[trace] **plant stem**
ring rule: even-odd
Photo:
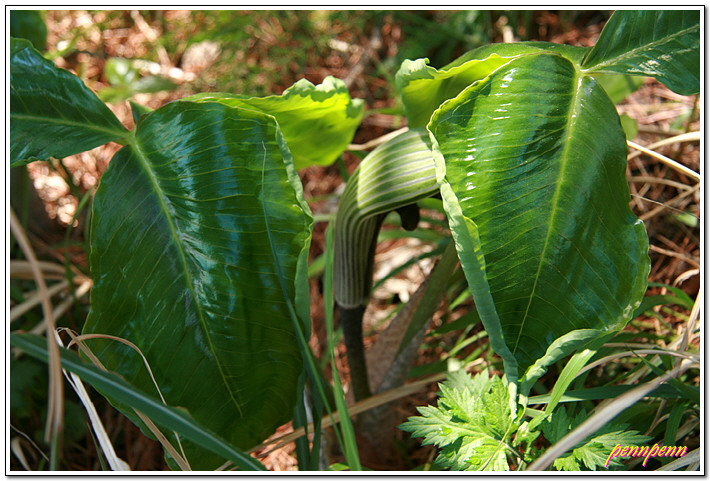
[[[60,445],[61,439],[59,432],[55,432],[52,437],[51,441],[50,450],[50,464],[49,471],[58,471],[59,467]]]
[[[362,340],[362,321],[365,309],[365,305],[354,308],[343,308],[339,306],[340,320],[344,336],[352,386],[356,401],[359,401],[370,397],[371,393],[364,352],[364,346]]]

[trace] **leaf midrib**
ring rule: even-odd
[[[682,30],[676,33],[663,38],[635,48],[623,54],[614,57],[588,68],[583,68],[582,72],[589,73],[601,70],[608,66],[614,66],[614,64],[634,56],[639,52],[645,51],[669,42],[680,36],[690,32],[695,29],[699,29],[699,25],[693,25],[693,26]]]
[[[546,236],[540,256],[540,260],[534,278],[534,282],[529,296],[528,303],[525,310],[514,346],[511,350],[512,354],[515,355],[526,323],[532,302],[535,295],[542,268],[546,255],[553,229],[555,219],[559,211],[559,198],[562,182],[566,168],[569,163],[569,146],[571,142],[571,133],[574,128],[575,123],[579,116],[580,103],[578,99],[584,79],[575,69],[576,74],[573,81],[576,83],[568,115],[566,134],[563,139],[563,151],[561,157],[561,165],[557,176],[555,189],[552,199],[552,211],[550,214]]]
[[[214,344],[203,312],[194,289],[187,261],[186,255],[180,240],[179,236],[164,195],[156,177],[153,172],[147,157],[141,150],[135,131],[129,140],[129,145],[134,151],[141,165],[147,174],[160,205],[160,210],[165,218],[170,230],[170,235],[177,249],[186,281],[186,285],[193,299],[200,324],[202,327],[209,350],[212,354],[226,390],[240,414],[244,415],[240,404],[235,397],[235,393],[230,389],[223,366]]]
[[[35,122],[39,121],[47,123],[65,125],[73,127],[79,127],[93,131],[112,135],[116,137],[117,139],[126,138],[129,131],[125,129],[123,130],[118,130],[110,129],[86,123],[64,119],[65,118],[59,119],[35,115],[30,115],[14,113],[10,113],[10,119],[22,120],[26,120]]]

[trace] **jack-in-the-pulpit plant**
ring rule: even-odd
[[[95,380],[99,374],[66,353],[65,367],[80,372],[148,435],[152,435],[122,393],[133,390],[146,409],[154,407],[167,439],[195,470],[213,470],[228,460],[245,469],[264,467],[242,452],[258,444],[289,420],[304,426],[309,416],[319,418],[330,396],[308,347],[310,329],[307,266],[313,220],[296,169],[332,163],[349,145],[364,113],[363,100],[350,98],[343,81],[329,77],[318,87],[302,79],[279,96],[258,98],[229,94],[198,94],[136,116],[136,126],[130,132],[78,78],[42,57],[26,40],[10,40],[10,166],[76,154],[112,141],[122,145],[102,177],[93,202],[91,233],[91,310],[83,332],[127,339],[141,351],[111,339],[91,339],[85,343],[108,370],[119,375],[108,385]],[[433,419],[459,408],[486,437],[460,440],[456,430],[436,436],[411,420],[408,429],[443,447],[443,467],[506,469],[513,453],[506,444],[521,427],[521,417],[533,384],[554,362],[625,327],[644,295],[649,269],[648,238],[642,222],[631,213],[626,178],[626,142],[619,115],[598,78],[609,74],[652,76],[676,92],[687,95],[699,92],[699,11],[615,11],[593,48],[534,42],[490,45],[471,51],[442,69],[432,68],[425,59],[403,62],[394,84],[402,100],[410,130],[369,154],[348,182],[334,222],[334,294],[345,323],[349,358],[361,365],[351,373],[363,396],[370,393],[358,325],[372,285],[372,256],[382,215],[394,210],[416,222],[416,202],[433,194],[441,197],[461,265],[492,346],[504,362],[504,377],[455,378],[443,387],[439,410],[423,411]],[[12,337],[30,353],[36,344],[27,336]],[[318,459],[319,448],[305,443],[305,453]],[[170,408],[160,407],[158,389]],[[205,442],[204,432],[213,435],[213,444]],[[480,443],[490,456],[475,451]],[[538,428],[554,433],[557,425]]]

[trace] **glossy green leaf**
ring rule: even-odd
[[[58,68],[50,61],[44,58],[25,40],[12,38],[10,49],[10,165],[14,167],[38,160],[45,160],[50,157],[61,158],[88,150],[108,142],[125,138],[129,134],[116,117],[81,80],[66,70]]]
[[[589,47],[582,47],[556,43],[539,41],[524,41],[526,42],[504,43],[494,43],[482,46],[466,53],[450,63],[446,68],[451,68],[465,63],[474,59],[484,59],[495,53],[500,56],[510,58],[522,55],[539,53],[552,52],[562,56],[575,63],[579,64],[590,49]]]
[[[612,15],[603,30],[597,43],[584,59],[581,67],[587,72],[607,72],[624,73],[654,77],[675,92],[684,95],[699,93],[700,85],[700,10],[618,10]]]
[[[148,360],[168,404],[185,408],[196,420],[242,450],[263,441],[279,425],[291,419],[302,362],[293,321],[309,326],[307,257],[312,219],[287,147],[274,119],[262,113],[211,103],[173,102],[141,118],[128,145],[116,154],[102,178],[94,202],[90,263],[94,285],[91,296],[91,310],[83,333],[103,333],[125,338],[137,345]],[[91,340],[91,347],[105,365],[148,394],[156,392],[139,356],[119,342]],[[224,462],[196,444],[182,444],[194,469],[214,469]]]
[[[405,60],[395,78],[396,87],[402,99],[410,128],[423,127],[428,123],[431,115],[443,101],[454,97],[462,90],[472,83],[486,77],[489,73],[511,59],[494,54],[486,59],[481,60],[475,59],[451,68],[436,69],[427,65],[429,59]]]
[[[648,241],[643,224],[629,211],[629,190],[625,180],[626,146],[618,115],[605,92],[592,77],[582,77],[570,60],[555,54],[520,56],[462,92],[459,96],[443,104],[428,124],[434,141],[434,155],[444,203],[462,264],[478,310],[494,349],[504,359],[506,374],[517,378],[544,356],[552,342],[578,329],[610,331],[626,325],[645,290],[649,268]]]
[[[230,94],[198,94],[184,100],[200,102],[218,102],[228,105],[256,109],[271,115],[276,119],[292,153],[297,170],[312,165],[330,165],[340,156],[352,140],[364,112],[364,102],[360,99],[351,99],[344,81],[332,77],[326,77],[322,84],[316,86],[304,79],[297,82],[280,96],[259,97],[247,97]]]
[[[402,99],[410,128],[426,126],[433,112],[446,100],[453,98],[472,83],[484,78],[494,70],[517,56],[536,53],[543,51],[554,51],[574,59],[581,59],[588,49],[544,42],[521,42],[513,44],[502,44],[488,45],[471,51],[441,69],[428,66],[429,59],[405,60],[396,75],[395,85]]]
[[[128,101],[131,108],[132,117],[136,125],[142,116],[151,113],[153,109],[143,105],[137,103],[133,101]]]
[[[84,381],[128,406],[134,407],[158,425],[168,430],[176,432],[182,437],[189,439],[235,463],[240,468],[251,470],[265,470],[262,464],[247,454],[236,449],[225,441],[196,422],[181,410],[165,405],[160,401],[141,392],[116,375],[82,362],[76,354],[65,349],[60,349],[62,368],[76,374]],[[48,362],[47,344],[44,338],[27,334],[10,334],[10,344],[21,349],[30,356]]]

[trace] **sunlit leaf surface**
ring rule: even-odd
[[[597,43],[584,60],[582,66],[585,70],[606,72],[625,73],[654,77],[676,92],[685,95],[698,93],[700,86],[700,10],[678,10],[659,11],[651,10],[619,10],[614,13],[607,23]]]
[[[479,373],[473,378],[462,369],[449,374],[445,383],[439,384],[440,394],[437,407],[427,406],[417,408],[421,416],[412,416],[399,428],[412,433],[412,437],[423,437],[422,445],[435,445],[441,450],[435,461],[441,466],[456,471],[508,471],[509,467],[506,455],[510,452],[508,438],[513,430],[508,393],[504,384],[498,376],[489,378],[487,371]]]
[[[308,323],[308,289],[306,277],[306,255],[310,240],[311,213],[303,200],[301,188],[289,152],[273,118],[257,112],[233,108],[216,103],[175,102],[141,118],[132,141],[113,158],[97,192],[93,210],[91,268],[95,284],[91,296],[92,307],[84,332],[109,334],[130,340],[142,350],[169,405],[184,407],[199,422],[242,449],[248,449],[273,433],[274,429],[291,418],[302,364],[294,330],[295,322]],[[110,341],[92,341],[92,347],[104,364],[147,393],[158,395],[139,356],[122,344]],[[182,442],[194,469],[214,469],[224,461],[192,443]]]
[[[186,99],[193,101],[210,101],[259,110],[275,117],[292,153],[295,164],[298,169],[312,165],[330,165],[341,155],[351,141],[361,121],[364,110],[364,102],[360,99],[352,99],[344,82],[333,77],[326,77],[322,83],[316,86],[304,79],[297,82],[280,96],[258,97],[247,97],[238,95],[217,93],[198,94]]]
[[[542,42],[520,42],[508,44],[490,44],[468,52],[442,68],[438,69],[428,65],[429,59],[405,60],[396,75],[395,85],[401,97],[410,128],[426,126],[433,112],[445,101],[454,97],[471,84],[484,78],[493,71],[513,58],[522,55],[553,51],[573,60],[580,60],[589,48]]]
[[[644,293],[649,266],[647,237],[642,223],[629,211],[629,190],[625,180],[626,146],[618,117],[604,90],[590,77],[581,77],[570,61],[553,53],[518,57],[446,103],[434,115],[429,127],[435,139],[434,152],[444,201],[461,260],[479,311],[495,349],[506,361],[506,373],[512,375],[517,366],[519,376],[547,351],[553,341],[575,329],[618,329],[628,321]]]

